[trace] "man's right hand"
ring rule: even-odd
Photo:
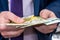
[[[16,37],[20,35],[24,30],[24,29],[19,28],[17,29],[13,27],[8,27],[5,25],[0,25],[0,32],[3,37],[7,38]],[[0,15],[0,24],[3,24],[10,23],[10,21],[14,22],[15,23],[23,23],[25,21],[23,19],[17,16],[11,12],[5,11],[3,12],[1,12]]]

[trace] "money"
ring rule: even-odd
[[[32,16],[34,15],[28,17],[24,17],[22,18],[26,21],[24,23],[20,24],[13,23],[5,24],[6,25],[11,25],[16,27],[17,28],[23,28],[32,26],[40,24],[41,25],[42,24],[49,25],[54,24],[60,22],[60,19],[58,18],[52,18],[44,19],[40,17],[36,16]],[[0,25],[2,25],[1,23]]]
[[[60,22],[60,19],[58,18],[51,18],[47,19],[44,23],[44,24],[49,25],[53,24],[58,23]]]

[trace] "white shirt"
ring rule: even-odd
[[[25,17],[31,15],[33,15],[34,11],[33,0],[23,0],[23,16]],[[37,36],[33,30],[32,28],[26,28],[26,30],[24,32],[24,40],[37,40]],[[11,7],[10,6],[10,0],[8,0],[9,2],[9,11]]]

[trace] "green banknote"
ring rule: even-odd
[[[35,25],[39,25],[37,24],[41,25],[42,24],[49,25],[60,22],[60,19],[58,18],[52,18],[44,19],[38,16],[35,16],[31,15],[33,16],[24,17],[22,18],[26,21],[24,23],[20,24],[13,23],[5,24],[5,25],[9,25],[14,26],[17,28],[21,28],[30,27]],[[4,24],[0,24],[1,25],[2,25]]]

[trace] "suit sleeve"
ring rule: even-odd
[[[49,10],[53,11],[58,18],[60,18],[60,0],[56,0],[52,2],[51,2],[46,8]]]
[[[4,11],[8,11],[8,1],[6,0],[0,0],[0,12]]]

